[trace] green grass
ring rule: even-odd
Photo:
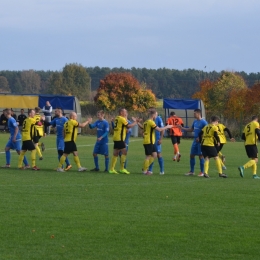
[[[229,143],[222,149],[227,158],[227,180],[218,177],[214,161],[211,161],[209,173],[210,179],[200,178],[196,176],[187,177],[183,174],[189,170],[189,158],[190,140],[183,140],[180,147],[182,155],[180,164],[172,161],[172,146],[169,139],[163,139],[163,153],[165,161],[165,176],[160,176],[157,161],[152,176],[145,176],[141,174],[144,155],[141,138],[133,138],[129,148],[128,161],[130,175],[111,175],[104,173],[78,173],[70,155],[73,168],[70,172],[58,173],[53,170],[57,165],[57,158],[54,135],[44,139],[47,149],[44,153],[44,160],[36,163],[41,169],[38,173],[29,170],[21,171],[16,169],[18,156],[12,152],[12,169],[0,169],[1,176],[0,187],[0,221],[1,225],[0,240],[0,259],[195,259],[259,259],[259,220],[260,215],[258,198],[260,181],[252,179],[250,169],[245,171],[245,179],[239,176],[237,166],[247,161],[243,143]],[[92,151],[95,137],[79,136],[77,142],[82,166],[93,168]],[[1,165],[5,164],[4,147],[8,137],[6,134],[0,134],[1,151],[0,158]],[[104,160],[100,155],[99,161],[103,170]],[[196,173],[200,172],[197,160]]]

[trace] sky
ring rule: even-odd
[[[0,70],[55,70],[60,71],[66,64],[77,63],[87,67],[103,67],[146,68],[150,69],[165,68],[181,70],[188,69],[195,69],[207,71],[219,71],[223,70],[253,72],[260,72],[260,14],[260,0],[254,0],[123,0],[1,0],[0,5]]]

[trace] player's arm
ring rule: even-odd
[[[78,127],[81,128],[83,128],[88,124],[92,122],[92,118],[88,118],[85,122],[81,123],[78,123]]]
[[[167,129],[169,129],[173,127],[173,125],[168,125],[164,127],[160,127],[156,126],[155,129],[156,130],[160,132],[162,132]]]
[[[217,131],[214,131],[214,137],[217,142],[218,147],[220,145],[220,141]]]
[[[98,122],[96,121],[95,123],[91,124],[90,122],[89,127],[91,129],[93,129],[97,127],[96,123]]]
[[[133,123],[129,124],[128,125],[128,121],[126,126],[127,128],[131,128],[136,125],[137,125],[137,124],[139,120],[138,118],[132,117]]]
[[[224,131],[226,131],[227,132],[229,137],[232,142],[236,141],[235,140],[232,136],[231,132],[230,131],[226,126],[224,129]]]
[[[142,120],[140,117],[138,121],[138,126],[142,129],[143,129],[143,125],[142,122],[141,124]]]
[[[194,128],[192,127],[189,128],[181,126],[183,125],[183,124],[179,126],[178,127],[182,130],[188,132],[193,132],[194,130]]]
[[[198,136],[200,144],[202,141],[203,131],[201,130]]]
[[[260,140],[260,129],[258,127],[255,131],[256,135],[257,135],[259,140]]]
[[[241,139],[245,141],[246,140],[245,135],[245,133],[243,133],[241,137]]]
[[[105,127],[104,132],[104,134],[98,138],[97,139],[99,142],[101,140],[109,134],[109,125],[108,123]]]
[[[16,142],[16,137],[18,133],[19,129],[18,125],[16,125],[15,130],[13,137],[12,142]]]

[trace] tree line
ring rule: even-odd
[[[184,70],[179,70],[163,68],[158,69],[136,68],[127,69],[123,68],[91,67],[84,67],[79,64],[66,64],[61,71],[40,71],[34,70],[12,71],[0,71],[0,92],[9,92],[15,94],[54,94],[75,95],[81,100],[89,100],[95,96],[97,90],[100,86],[102,80],[111,73],[130,73],[139,81],[141,85],[145,85],[147,89],[149,89],[155,94],[157,98],[191,98],[194,94],[200,90],[200,83],[206,79],[213,82],[220,78],[224,71],[218,72],[214,71],[208,72],[201,70],[190,69]],[[236,74],[241,76],[249,88],[260,81],[260,73],[253,73],[237,72]]]

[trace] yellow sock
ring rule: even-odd
[[[149,162],[149,166],[153,163],[154,159],[154,157],[150,157]]]
[[[117,156],[113,156],[112,159],[110,170],[114,170],[117,160]]]
[[[32,167],[36,166],[36,150],[35,149],[31,151],[31,155]]]
[[[22,150],[20,153],[18,163],[18,168],[21,168],[23,163],[25,153],[27,152]]]
[[[61,168],[62,168],[62,166],[64,163],[66,159],[66,158],[63,154],[60,159],[58,167]]]
[[[218,153],[219,158],[220,157],[223,155],[220,150]]]
[[[256,163],[255,160],[252,160],[248,161],[244,166],[243,165],[244,169],[251,167]]]
[[[218,156],[215,160],[215,161],[217,168],[219,174],[222,174],[222,168],[221,161],[219,157]]]
[[[81,166],[80,161],[78,156],[74,156],[74,160],[78,168],[82,167]]]
[[[207,159],[205,159],[204,164],[204,173],[207,174],[208,174],[209,166],[209,160]]]
[[[41,142],[38,142],[38,146],[41,146]]]
[[[219,161],[221,165],[222,166],[220,167],[225,166],[221,159],[219,157]]]
[[[126,155],[123,155],[122,153],[121,157],[120,166],[120,170],[123,170],[124,169],[124,165],[126,160]]]
[[[42,154],[38,145],[35,146],[38,156],[41,158],[42,156]]]
[[[252,171],[253,175],[256,175],[257,171],[257,165],[255,161],[255,164],[252,165]]]
[[[149,161],[150,160],[146,159],[145,158],[143,166],[143,170],[145,173],[148,169],[149,165]]]

